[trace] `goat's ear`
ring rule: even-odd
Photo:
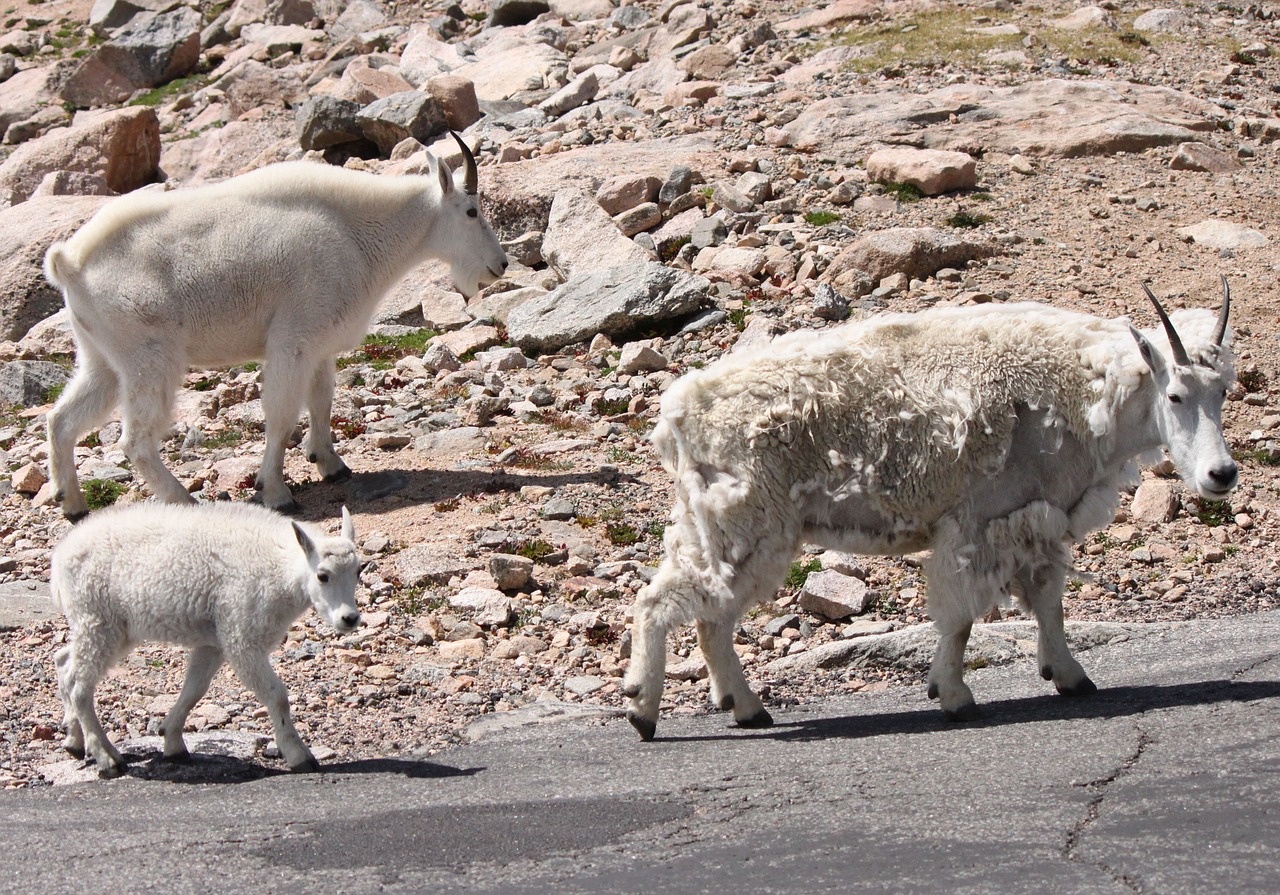
[[[292,527],[298,542],[305,554],[309,562],[313,565],[318,561],[318,554],[314,542],[302,526],[295,522],[291,521]]]
[[[1139,331],[1130,325],[1130,332],[1137,343],[1142,357],[1152,371],[1157,374],[1163,373],[1167,367],[1164,357],[1157,351],[1149,340]]]
[[[451,193],[455,186],[453,180],[452,172],[447,162],[442,159],[437,158],[436,163],[436,169],[442,195],[447,195]]]
[[[342,519],[341,532],[342,537],[353,542],[355,541],[355,532],[352,518],[346,506],[344,505],[341,512]]]

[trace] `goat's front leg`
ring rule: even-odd
[[[1056,564],[1018,573],[1018,580],[1025,600],[1036,617],[1038,629],[1038,645],[1037,656],[1041,676],[1046,680],[1051,680],[1060,694],[1068,696],[1089,695],[1098,689],[1071,653],[1065,637],[1062,601],[1066,571]]]
[[[162,723],[161,732],[165,741],[163,754],[166,758],[180,760],[189,756],[183,737],[183,732],[187,718],[192,708],[207,692],[214,676],[223,663],[221,650],[214,646],[199,646],[190,651],[187,672],[180,695]]]
[[[305,448],[309,460],[315,464],[324,481],[329,482],[340,480],[350,476],[351,471],[335,451],[332,438],[332,402],[334,394],[335,363],[333,358],[324,358],[319,362],[312,380],[307,404],[309,425]]]
[[[740,727],[751,728],[772,726],[773,719],[758,696],[752,691],[744,675],[740,659],[733,647],[733,633],[735,626],[734,622],[700,620],[696,624],[699,645],[707,664],[711,687],[711,701],[720,709],[733,711],[735,720]]]
[[[237,676],[245,686],[252,690],[268,711],[278,747],[284,760],[293,772],[320,771],[320,765],[300,738],[291,718],[287,689],[271,667],[267,653],[247,650],[229,654],[227,658]]]

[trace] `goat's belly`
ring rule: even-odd
[[[913,527],[905,527],[893,529],[868,529],[841,527],[828,524],[806,524],[802,530],[803,541],[827,548],[855,554],[892,556],[913,553],[928,549],[930,545],[930,533],[926,530]]]

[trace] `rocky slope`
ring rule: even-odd
[[[0,782],[16,787],[59,776],[52,652],[66,632],[38,600],[51,547],[66,530],[44,478],[43,417],[75,351],[57,296],[40,278],[42,252],[119,191],[191,186],[292,157],[392,173],[419,170],[427,150],[456,162],[449,126],[477,147],[486,212],[516,261],[507,277],[467,304],[432,264],[415,271],[382,304],[373,342],[343,360],[334,426],[354,479],[326,486],[296,450],[285,465],[308,519],[335,520],[341,503],[353,509],[364,553],[368,627],[339,641],[312,616],[295,627],[278,659],[306,738],[339,757],[441,749],[476,719],[547,700],[613,707],[627,658],[627,607],[659,555],[670,487],[646,443],[661,392],[676,377],[740,345],[881,310],[1026,299],[1152,323],[1139,283],[1146,281],[1172,305],[1217,306],[1222,275],[1231,283],[1240,378],[1223,413],[1243,482],[1229,506],[1204,504],[1154,469],[1111,526],[1076,550],[1083,579],[1068,593],[1068,618],[1120,624],[1252,611],[1275,606],[1277,498],[1276,216],[1280,25],[1267,4],[995,2],[722,0],[517,0],[456,5],[289,0],[187,5],[166,0],[21,2],[0,23],[0,337],[3,458],[13,474],[0,488],[0,577],[7,594],[35,597],[6,634],[0,690]],[[910,627],[925,620],[917,561],[803,555],[791,584],[743,624],[738,643],[749,674],[776,704],[918,678],[925,660]],[[194,493],[247,500],[262,444],[258,368],[191,373],[167,457]],[[151,732],[181,684],[179,652],[146,646],[99,687],[102,718],[117,741]],[[200,730],[243,735],[259,754],[269,727],[252,697],[224,672],[192,719]],[[106,500],[146,497],[124,458],[113,422],[81,444],[80,472]],[[690,630],[674,641],[667,706],[703,712],[707,689]],[[1026,633],[994,626],[977,661],[1026,661]],[[1081,637],[1128,636],[1129,628],[1093,628]]]

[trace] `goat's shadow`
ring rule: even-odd
[[[511,471],[508,467],[496,466],[490,469],[390,468],[363,472],[355,471],[348,477],[337,482],[309,481],[291,484],[292,490],[301,507],[298,516],[311,522],[331,518],[335,506],[341,503],[363,514],[379,514],[393,510],[406,503],[433,504],[463,498],[519,492],[526,485],[549,487],[555,489],[576,485],[613,486],[633,481],[633,477],[613,469],[581,473],[558,473],[540,474]]]
[[[1162,686],[1120,686],[1102,689],[1086,697],[1070,698],[1052,695],[1021,697],[979,703],[980,717],[975,721],[958,723],[946,720],[937,707],[896,712],[787,720],[785,715],[773,727],[756,730],[731,730],[722,734],[660,735],[655,739],[676,742],[717,741],[737,739],[745,736],[791,742],[803,742],[836,739],[859,739],[882,736],[931,734],[946,730],[977,729],[1056,721],[1092,719],[1099,720],[1140,715],[1154,710],[1280,698],[1280,681],[1233,682],[1227,679]]]
[[[126,762],[125,776],[135,779],[178,784],[236,784],[252,782],[272,777],[291,776],[289,771],[264,765],[254,760],[212,752],[191,752],[186,759],[177,761],[166,759],[159,750],[125,752]],[[460,768],[422,760],[388,757],[323,763],[318,774],[323,775],[351,775],[370,774],[397,775],[417,779],[431,779],[474,775],[484,768]]]

